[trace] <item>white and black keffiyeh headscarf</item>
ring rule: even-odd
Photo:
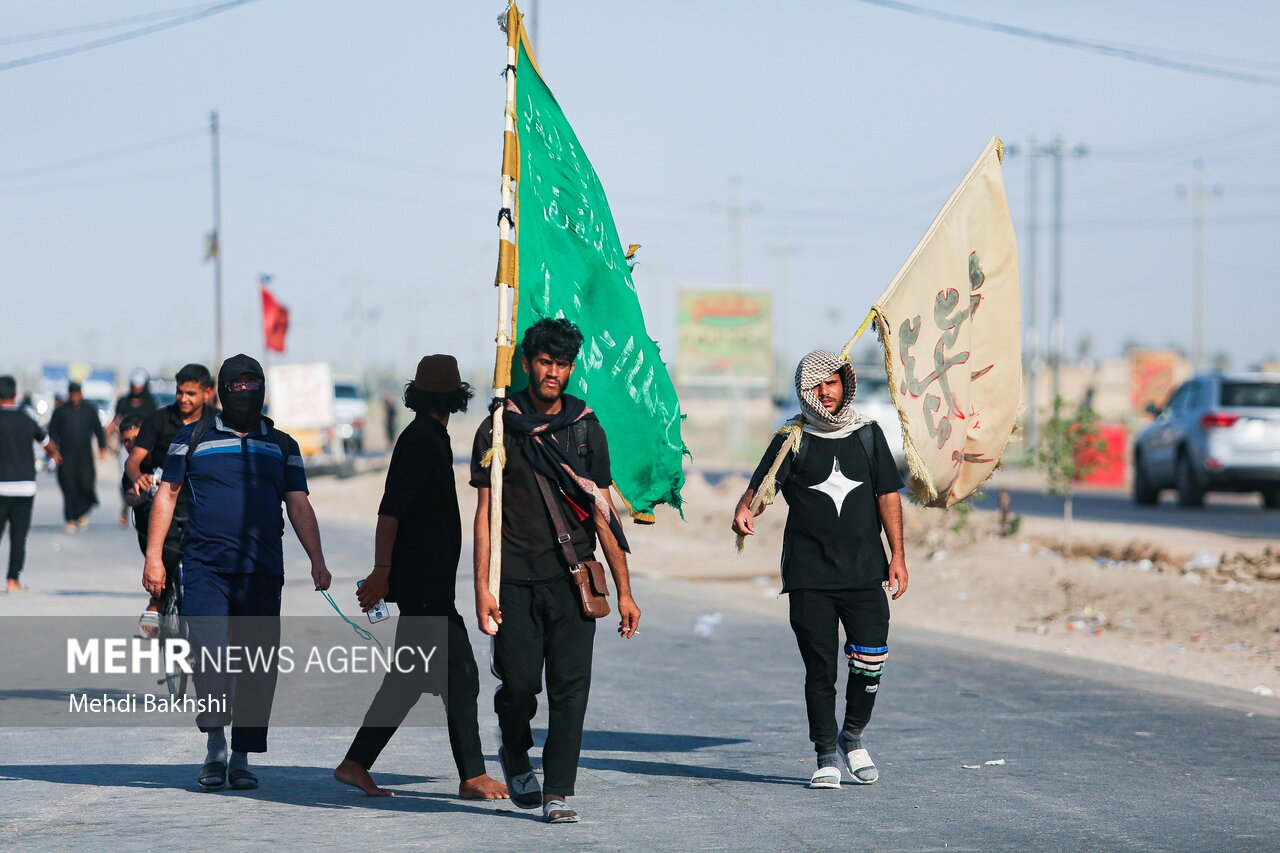
[[[795,375],[795,386],[801,405],[805,432],[832,438],[849,434],[867,422],[853,406],[857,385],[856,376],[852,366],[849,362],[828,351],[815,350],[803,357],[797,367]],[[813,389],[821,382],[834,374],[839,374],[843,380],[844,394],[839,408],[833,413],[827,411],[818,399]]]

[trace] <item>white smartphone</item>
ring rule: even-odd
[[[379,599],[375,606],[368,611],[367,614],[370,622],[375,624],[388,619],[390,615],[384,599]],[[363,585],[364,581],[363,579],[357,582],[358,589]]]

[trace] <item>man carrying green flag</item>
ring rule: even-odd
[[[474,531],[477,615],[481,631],[494,636],[491,667],[501,682],[493,698],[502,740],[499,756],[511,799],[522,808],[542,807],[546,823],[569,823],[580,819],[565,801],[574,791],[591,676],[596,617],[585,609],[577,575],[599,573],[588,582],[600,593],[604,575],[593,555],[597,539],[610,566],[617,594],[619,636],[633,637],[641,614],[631,594],[626,554],[627,543],[608,492],[612,480],[609,442],[593,411],[580,399],[565,393],[583,337],[574,324],[561,320],[542,320],[525,330],[522,363],[531,380],[529,387],[512,395],[501,410],[483,422],[474,437],[470,482],[478,491]],[[505,476],[509,498],[501,515],[502,541],[500,588],[489,585],[491,479],[482,459],[493,454],[499,421],[505,425]],[[545,786],[541,789],[528,756],[533,743],[530,723],[537,708],[545,668],[549,712],[547,737],[542,756]]]
[[[590,674],[594,620],[606,608],[604,569],[591,556],[598,538],[615,579],[621,636],[632,637],[641,614],[630,594],[625,538],[609,492],[616,488],[635,520],[652,524],[657,503],[680,507],[684,477],[679,402],[655,342],[648,336],[631,276],[629,252],[624,254],[601,183],[537,66],[515,3],[500,20],[507,35],[506,110],[499,227],[497,348],[494,377],[495,413],[476,433],[471,482],[480,490],[475,524],[476,594],[480,629],[494,637],[494,668],[503,682],[494,700],[504,739],[500,757],[513,802],[528,809],[542,804],[547,822],[575,822],[579,817],[563,800],[573,794]],[[529,729],[545,665],[550,711],[548,739],[543,754],[546,794],[542,793],[528,759]],[[521,369],[513,377],[514,344],[523,332]],[[610,452],[605,430],[626,436]]]

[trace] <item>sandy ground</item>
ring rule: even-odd
[[[909,592],[893,605],[894,622],[955,634],[957,644],[1008,645],[1123,666],[1266,695],[1280,694],[1280,553],[1275,544],[1164,527],[1075,522],[1068,557],[1061,555],[1064,529],[1061,520],[1024,518],[1015,534],[999,537],[995,511],[975,510],[970,515],[908,506],[906,513]],[[713,583],[735,598],[776,598],[779,589],[778,562],[786,507],[781,501],[757,522],[758,533],[738,555],[729,526],[733,506],[745,485],[743,478],[729,477],[712,487],[695,473],[685,488],[685,522],[673,511],[660,507],[656,526],[629,525],[633,573]],[[367,526],[371,533],[384,475],[376,472],[345,479],[314,478],[313,497],[320,518]],[[463,466],[456,469],[465,533],[469,535],[474,499]],[[1186,568],[1200,551],[1221,559],[1221,566]]]

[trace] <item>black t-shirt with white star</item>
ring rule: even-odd
[[[857,431],[843,438],[831,439],[805,432],[798,457],[790,452],[777,473],[778,490],[790,508],[785,528],[781,566],[784,593],[800,589],[838,590],[875,588],[887,580],[888,561],[881,539],[876,496],[899,490],[904,486],[879,425],[872,423],[860,429],[871,429],[875,454],[875,481],[872,485],[872,467]],[[756,491],[778,453],[786,436],[776,434],[751,479],[750,487]]]

